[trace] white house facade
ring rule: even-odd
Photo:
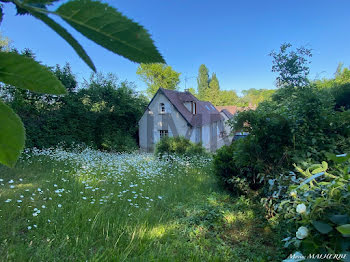
[[[153,152],[155,145],[164,136],[168,136],[173,137],[178,136],[182,136],[187,138],[194,143],[201,143],[209,151],[214,151],[225,144],[229,144],[232,141],[227,134],[228,129],[225,123],[228,119],[227,115],[223,115],[209,102],[199,100],[188,91],[182,92],[160,88],[151,100],[139,122],[139,142],[141,151]]]

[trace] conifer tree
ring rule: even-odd
[[[220,102],[220,89],[219,82],[217,78],[215,73],[213,73],[209,84],[209,88],[207,91],[206,100],[210,101],[213,105],[218,105]]]
[[[208,90],[209,86],[209,72],[207,67],[203,64],[199,67],[198,78],[197,76],[198,90],[198,98],[202,100],[205,99],[207,90]]]

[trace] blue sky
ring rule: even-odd
[[[210,73],[216,72],[222,89],[239,91],[251,88],[274,88],[275,74],[271,73],[272,59],[267,55],[273,49],[277,50],[282,42],[291,42],[295,47],[303,45],[313,50],[310,78],[332,77],[339,62],[344,62],[345,66],[350,66],[350,37],[349,20],[350,0],[344,0],[235,0],[210,1],[202,0],[147,0],[120,0],[116,1],[105,1],[149,30],[158,48],[168,63],[177,71],[182,72],[180,87],[185,88],[185,77],[189,78],[186,84],[187,88],[197,87],[196,78],[199,66],[203,63],[209,68]],[[13,40],[13,46],[19,49],[30,48],[36,53],[38,59],[45,64],[50,65],[70,63],[73,71],[79,79],[88,78],[91,71],[75,53],[71,47],[56,34],[35,18],[27,16],[15,16],[15,9],[6,3],[4,20],[1,25],[1,33]],[[136,75],[137,64],[106,50],[69,28],[69,30],[83,46],[94,62],[98,71],[115,73],[121,79],[135,82],[139,90],[143,90],[147,87]]]

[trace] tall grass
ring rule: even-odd
[[[201,157],[193,158],[172,157],[168,159],[159,159],[147,154],[112,154],[89,150],[74,153],[57,149],[50,150],[27,152],[15,169],[0,167],[0,260],[9,261],[231,261],[237,259],[244,261],[267,259],[277,256],[271,232],[264,233],[262,220],[253,203],[243,199],[232,199],[218,188],[216,178],[212,175],[210,158]],[[262,241],[267,243],[267,249],[261,246]],[[259,224],[254,223],[258,218]]]

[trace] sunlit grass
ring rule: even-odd
[[[226,193],[220,190],[212,170],[210,158],[198,158],[194,159],[174,158],[160,160],[149,154],[111,154],[88,150],[78,153],[71,153],[60,150],[48,150],[25,154],[15,169],[0,167],[0,258],[5,261],[254,261],[267,261],[278,260],[277,246],[271,230],[267,233],[262,229],[267,226],[257,206],[246,199],[233,199]],[[262,243],[270,246],[265,248]]]

